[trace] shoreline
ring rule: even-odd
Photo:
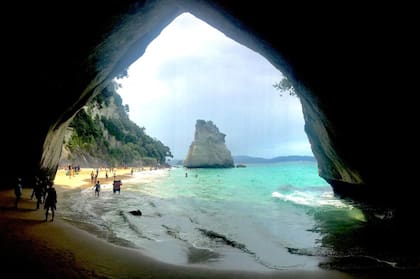
[[[261,272],[219,270],[203,267],[194,267],[168,264],[149,257],[140,250],[115,245],[93,235],[60,218],[60,199],[65,191],[77,188],[91,187],[90,174],[91,169],[84,169],[79,175],[70,178],[66,176],[64,170],[59,170],[54,182],[58,195],[58,206],[54,222],[44,222],[44,209],[35,210],[36,201],[29,199],[32,189],[24,188],[22,198],[18,209],[13,209],[14,199],[13,190],[0,190],[0,254],[0,266],[5,267],[17,277],[27,276],[46,276],[50,278],[207,278],[349,278],[357,278],[345,273],[337,271],[319,270],[293,270]],[[117,179],[127,180],[132,178],[129,168],[127,172],[119,171]]]
[[[66,175],[67,170],[63,168],[57,170],[56,176],[54,180],[54,185],[59,186],[63,190],[79,188],[82,189],[94,186],[94,184],[91,179],[91,172],[95,172],[97,168],[81,168],[78,173],[71,176]],[[116,168],[115,171],[116,174],[115,179],[119,179],[124,180],[132,178],[131,172],[131,168]],[[114,179],[111,171],[108,171],[108,178],[105,177],[105,169],[99,169],[97,179],[102,182],[100,184],[111,183]]]

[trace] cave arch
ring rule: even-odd
[[[295,7],[285,4],[279,12],[276,2],[260,4],[225,1],[156,0],[152,1],[139,1],[68,3],[51,6],[47,3],[32,3],[24,7],[8,2],[7,8],[29,32],[15,26],[7,30],[4,52],[10,54],[6,64],[9,102],[15,109],[12,121],[5,121],[3,128],[12,137],[5,137],[3,145],[13,151],[13,155],[5,157],[8,177],[4,187],[10,186],[15,176],[31,177],[35,173],[41,172],[55,176],[65,128],[79,109],[114,77],[141,56],[148,44],[180,13],[189,12],[238,42],[262,55],[291,80],[301,100],[306,124],[305,128],[320,169],[321,176],[328,180],[337,193],[354,198],[394,206],[404,206],[407,193],[414,193],[416,188],[402,182],[406,166],[388,163],[407,159],[397,148],[406,142],[399,136],[405,132],[399,125],[410,113],[388,116],[392,108],[402,104],[399,100],[383,98],[384,94],[392,94],[404,84],[405,73],[397,74],[388,69],[406,68],[401,64],[409,60],[411,36],[405,34],[412,29],[409,15],[399,22],[389,21],[391,14],[407,12],[394,6],[382,6],[380,12],[374,7],[361,6],[329,7]],[[403,185],[405,194],[393,192],[395,185]],[[7,110],[2,112],[3,119],[11,119]],[[389,44],[396,41],[400,42],[397,48]]]

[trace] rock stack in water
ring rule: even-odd
[[[225,134],[219,132],[219,129],[214,125],[212,121],[197,120],[195,127],[195,135],[194,140],[190,146],[188,153],[184,162],[184,167],[191,168],[224,168],[235,167],[231,153],[227,148],[225,144]]]

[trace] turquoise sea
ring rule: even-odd
[[[173,264],[201,266],[223,269],[234,269],[258,271],[292,269],[315,269],[332,257],[342,258],[355,257],[391,266],[396,264],[376,251],[365,249],[352,239],[347,247],[345,243],[354,232],[366,227],[367,221],[362,211],[355,205],[335,197],[330,186],[319,176],[316,162],[286,162],[269,164],[250,164],[243,168],[217,169],[187,169],[180,167],[143,172],[135,172],[133,178],[123,182],[121,193],[113,193],[110,184],[102,184],[102,190],[99,198],[95,197],[92,189],[66,191],[57,211],[64,219],[115,244],[133,248],[159,260]],[[141,210],[142,216],[136,216],[129,212]]]

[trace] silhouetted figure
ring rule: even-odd
[[[38,176],[35,176],[34,179],[33,190],[31,194],[31,198],[30,196],[31,200],[32,200],[35,195],[37,186],[39,186],[41,184],[40,180]]]
[[[52,217],[51,221],[55,220],[54,219],[56,207],[57,199],[57,194],[52,182],[49,182],[47,190],[47,192],[44,204],[45,214],[45,221],[49,220],[48,219],[48,215],[50,208],[51,210]]]
[[[42,193],[42,202],[44,202],[45,203],[47,192],[48,187],[50,183],[50,181],[49,176],[45,176],[45,178],[43,179],[41,183]]]
[[[100,187],[100,181],[98,180],[95,185],[94,187],[95,191],[95,196],[99,197],[100,189],[101,185]]]
[[[42,199],[44,194],[44,190],[42,185],[38,178],[39,177],[36,177],[34,186],[33,191],[33,193],[36,198],[37,203],[36,204],[36,209],[39,209],[40,207],[41,202],[42,204]],[[32,197],[31,198],[32,200]]]
[[[17,178],[17,182],[14,189],[16,199],[15,200],[15,206],[16,210],[18,208],[18,204],[20,200],[22,193],[22,182],[21,178]]]

